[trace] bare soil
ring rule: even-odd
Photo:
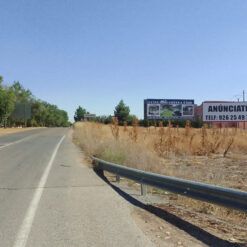
[[[131,197],[140,202],[140,205],[136,207],[133,212],[133,217],[138,225],[151,240],[158,246],[219,246],[240,247],[247,246],[247,214],[233,210],[203,202],[166,192],[157,190],[148,186],[148,194],[146,197],[140,196],[140,185],[132,181],[121,178],[120,183],[116,183],[115,176],[105,172],[108,180],[113,185],[126,193]]]
[[[152,214],[151,214],[144,210],[135,208],[133,211],[132,216],[138,226],[151,240],[157,247],[162,247],[166,246],[171,247],[192,247],[190,246],[196,247],[207,246],[200,241],[192,237],[187,234],[182,230],[176,228],[170,223],[166,222]]]
[[[161,173],[167,175],[174,176],[186,179],[218,185],[242,190],[247,191],[247,154],[238,154],[230,153],[226,158],[221,155],[199,156],[195,156],[173,157],[167,158],[163,160],[163,168]]]

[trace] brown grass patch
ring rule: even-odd
[[[35,128],[5,128],[7,129],[3,128],[0,128],[0,136],[1,136],[14,133],[26,131],[34,129],[37,129]]]
[[[134,121],[133,127],[124,126],[120,127],[116,119],[113,119],[112,125],[104,125],[96,123],[77,123],[74,127],[74,136],[77,142],[88,155],[93,155],[109,161],[145,170],[183,178],[241,189],[247,190],[247,132],[243,130],[231,129],[209,129],[206,125],[199,129],[192,129],[188,121],[185,128],[175,128],[170,124],[165,128],[161,122],[158,127],[143,128],[138,126],[138,120]]]

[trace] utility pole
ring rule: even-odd
[[[245,90],[243,90],[243,102],[245,102]],[[244,130],[246,127],[246,121],[244,121]]]

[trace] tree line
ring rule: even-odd
[[[0,127],[14,127],[20,126],[31,127],[64,127],[69,126],[68,115],[66,111],[60,109],[55,105],[46,102],[36,98],[30,90],[26,89],[17,81],[14,82],[9,86],[3,84],[3,78],[4,77],[0,76]]]
[[[95,118],[91,119],[92,121],[99,122],[103,123],[108,124],[112,122],[112,118],[115,117],[118,119],[119,124],[123,125],[124,123],[131,124],[132,124],[133,120],[138,118],[134,115],[131,115],[129,106],[126,105],[123,100],[120,100],[120,101],[116,107],[115,108],[114,113],[113,115],[109,115],[97,116]],[[89,113],[86,109],[80,106],[76,109],[74,117],[75,122],[84,120],[84,115]]]
[[[142,119],[138,120],[136,116],[132,114],[130,114],[130,110],[129,106],[126,105],[123,100],[120,100],[120,101],[117,105],[114,110],[113,115],[108,115],[98,116],[91,120],[93,121],[108,124],[112,123],[113,118],[117,119],[119,125],[134,125],[132,124],[136,122],[137,119],[139,125],[144,127],[157,126],[162,122],[162,126],[167,126],[171,124],[173,126],[185,127],[187,123],[187,120],[170,120],[172,121],[166,120],[150,120]],[[74,117],[75,122],[83,120],[86,113],[88,113],[87,110],[80,106],[76,109]],[[195,119],[190,121],[191,128],[192,127],[197,128],[201,128],[203,124],[201,120],[199,119]]]

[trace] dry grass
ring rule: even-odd
[[[103,159],[121,164],[167,175],[174,176],[236,188],[240,189],[247,190],[247,165],[246,161],[247,151],[247,132],[243,130],[231,129],[210,129],[206,126],[200,129],[192,129],[188,121],[185,128],[174,128],[170,123],[166,128],[160,122],[159,127],[142,128],[138,126],[138,120],[134,121],[133,127],[124,126],[120,127],[116,119],[113,119],[112,125],[104,125],[96,123],[76,123],[75,128],[74,135],[78,143],[88,155],[94,155]]]
[[[143,148],[143,144],[140,139],[138,139],[138,133],[139,128],[137,126],[132,128],[123,127],[119,127],[114,120],[112,125],[109,126],[96,123],[78,123],[75,125],[74,134],[75,140],[88,155],[93,155],[109,161],[131,166],[141,169],[148,170],[152,170],[150,164],[161,164],[161,160],[152,150],[148,150],[145,148]]]
[[[35,128],[9,128],[3,129],[5,128],[0,128],[0,136],[1,136],[14,133],[21,132],[34,129]]]
[[[166,128],[160,122],[159,127],[142,128],[138,126],[137,120],[132,127],[123,126],[119,127],[115,118],[112,125],[104,125],[96,123],[77,123],[74,127],[74,136],[75,140],[88,155],[93,155],[109,161],[133,167],[166,175],[173,176],[235,188],[247,191],[247,132],[243,130],[229,129],[209,129],[206,125],[201,129],[192,129],[188,121],[184,129],[178,128],[174,128],[170,123]],[[235,224],[235,226],[247,228],[247,214],[242,213],[194,200],[185,197],[174,195],[177,204],[183,205],[185,207],[223,221],[227,224]]]

